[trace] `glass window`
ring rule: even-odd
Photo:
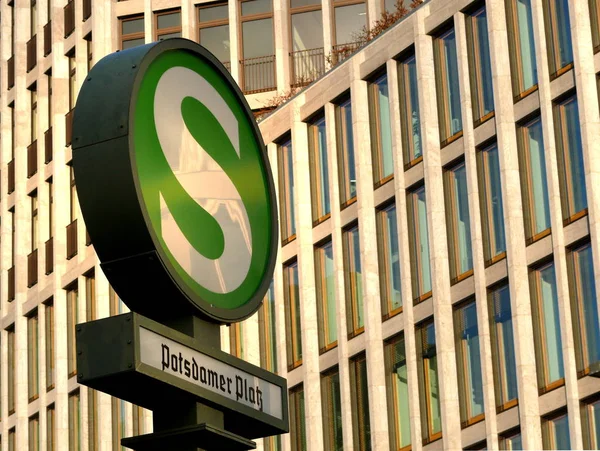
[[[282,449],[281,440],[281,435],[277,435],[275,436],[267,437],[263,439],[263,447],[264,451],[279,451]]]
[[[69,433],[69,451],[81,451],[81,446],[80,401],[79,390],[69,394],[68,403]]]
[[[291,15],[291,31],[292,35],[291,39],[293,52],[315,49],[323,47],[322,20],[322,14],[320,9],[318,10],[294,14]]]
[[[329,179],[329,171],[327,150],[326,127],[325,118],[322,116],[310,124],[308,128],[309,140],[309,153],[311,169],[310,173],[312,190],[312,215],[313,223],[321,220],[329,216],[331,209],[330,202]]]
[[[556,73],[573,62],[573,56],[570,19],[569,15],[568,0],[544,0],[543,4],[546,27],[546,37],[550,71],[551,75]]]
[[[214,4],[207,6],[199,6],[198,11],[199,35],[199,43],[206,48],[220,61],[229,69],[230,63],[230,47],[229,34],[228,5],[226,4]]]
[[[307,447],[305,417],[305,404],[303,386],[300,385],[290,390],[289,397],[290,434],[291,447],[292,451],[306,451]]]
[[[452,280],[458,280],[463,275],[470,274],[473,267],[472,254],[472,243],[471,238],[466,167],[463,161],[453,167],[449,168],[444,171],[444,176],[446,211],[448,230],[448,245],[450,261],[450,270]]]
[[[325,351],[337,345],[337,337],[336,306],[333,253],[331,240],[315,248],[315,271],[318,321],[319,323],[319,347],[321,351]]]
[[[293,168],[293,157],[291,140],[288,140],[278,146],[279,160],[279,179],[280,201],[280,210],[282,241],[284,244],[295,237],[296,233],[295,200],[295,188]]]
[[[414,53],[399,62],[398,67],[399,90],[400,96],[400,115],[401,123],[402,143],[405,165],[409,165],[412,162],[422,157],[422,150],[418,93],[418,88],[416,64],[416,59]]]
[[[382,313],[384,317],[388,317],[400,311],[402,307],[401,282],[399,251],[397,220],[397,213],[395,204],[391,204],[378,210],[376,215],[377,219],[377,238],[379,263],[380,283],[380,294],[382,305]]]
[[[78,291],[77,287],[73,287],[68,289],[66,294],[67,300],[67,333],[68,343],[67,341],[68,373],[69,377],[76,375],[76,356],[75,333],[75,327],[78,322]]]
[[[473,117],[476,122],[486,119],[494,110],[494,103],[491,67],[486,8],[484,6],[471,13],[466,15],[466,25],[468,48],[472,100],[473,110]]]
[[[568,417],[566,412],[563,412],[558,415],[548,418],[542,418],[542,436],[544,449],[549,450],[566,450],[571,449],[569,431]]]
[[[393,450],[399,450],[411,445],[410,428],[410,421],[408,380],[405,344],[403,335],[399,335],[386,343],[384,348],[385,356],[388,409],[387,407],[390,437],[390,448]]]
[[[244,357],[244,349],[243,326],[243,322],[238,322],[229,325],[230,339],[230,354],[236,357],[243,359]]]
[[[353,433],[354,451],[371,451],[370,417],[368,393],[367,366],[366,355],[363,353],[350,360],[350,375],[352,411]]]
[[[506,0],[506,8],[508,27],[508,35],[511,60],[513,95],[516,97],[528,92],[533,88],[537,86],[538,81],[534,37],[531,0]]]
[[[342,422],[339,370],[336,366],[335,368],[322,375],[321,381],[322,393],[323,420],[324,440],[325,449],[333,451],[344,451],[343,445]]]
[[[14,427],[8,431],[8,451],[15,451],[16,447],[16,440],[15,436],[16,434],[16,430]]]
[[[458,374],[461,421],[463,425],[471,424],[483,418],[484,414],[483,381],[481,372],[480,353],[480,345],[478,332],[476,301],[472,300],[456,309],[454,313],[454,325],[456,348],[456,354]]]
[[[538,115],[533,119],[517,126],[519,149],[519,159],[521,170],[521,181],[524,209],[524,214],[526,238],[531,241],[545,234],[551,228],[544,149],[543,134],[541,119]]]
[[[592,31],[593,43],[596,52],[600,47],[600,2],[597,0],[589,0],[589,4],[591,24]]]
[[[536,349],[536,358],[538,381],[538,388],[543,389],[550,388],[558,382],[562,384],[564,376],[560,321],[559,316],[557,291],[554,265],[552,262],[530,271],[530,289],[532,294],[534,334]]]
[[[488,298],[490,313],[490,323],[492,347],[493,369],[497,407],[506,408],[515,404],[518,396],[517,389],[516,367],[509,287],[508,284],[504,284],[488,291]]]
[[[336,47],[346,44],[353,44],[357,39],[356,37],[367,24],[367,18],[366,3],[359,3],[357,4],[334,7],[335,27],[335,41]]]
[[[94,274],[89,274],[85,276],[86,290],[86,321],[92,321],[96,319],[96,307],[95,284],[95,278]]]
[[[125,435],[127,428],[126,419],[127,421],[126,406],[126,402],[117,398],[111,397],[111,407],[112,429],[112,447],[113,451],[127,451],[127,448],[121,446],[121,440]]]
[[[241,4],[241,12],[242,16],[246,16],[265,13],[272,12],[272,4],[271,0],[251,0],[247,1],[243,1]]]
[[[585,179],[585,172],[582,147],[581,130],[580,130],[577,99],[574,95],[561,102],[555,104],[554,109],[556,145],[560,178],[561,197],[563,214],[565,220],[571,219],[587,208],[587,201]]]
[[[569,251],[567,261],[569,273],[569,281],[572,310],[572,318],[576,350],[577,370],[580,375],[586,373],[589,369],[590,364],[600,361],[600,331],[592,254],[592,248],[590,243],[586,243]]]
[[[7,389],[8,401],[8,414],[10,415],[15,412],[16,381],[16,366],[15,329],[13,323],[7,330],[7,373],[8,385]]]
[[[302,364],[302,348],[301,329],[300,306],[299,292],[298,271],[298,265],[296,261],[285,266],[283,272],[284,294],[286,317],[286,334],[287,352],[288,368],[292,369]]]
[[[39,235],[39,227],[38,204],[38,200],[37,191],[34,191],[29,195],[30,199],[31,226],[31,234],[30,232],[31,240],[31,251],[34,252],[37,248],[38,239]]]
[[[155,14],[156,40],[162,40],[175,37],[181,37],[181,12],[178,8],[177,10],[166,11]]]
[[[54,346],[54,307],[52,301],[45,304],[44,310],[45,326],[45,343],[46,375],[46,387],[47,391],[53,388],[55,383],[55,369]]]
[[[88,408],[87,406],[88,414],[88,451],[96,451],[99,449],[98,434],[97,399],[97,391],[92,389],[88,388],[87,392]]]
[[[347,205],[356,198],[357,191],[356,180],[356,173],[354,149],[352,121],[352,110],[351,99],[348,99],[336,106],[336,127],[339,173],[340,197],[340,202],[342,207]]]
[[[435,328],[433,319],[416,327],[416,341],[420,405],[421,413],[422,434],[423,442],[427,443],[441,437],[442,432],[441,423],[441,407],[437,363]]]
[[[69,107],[71,112],[74,108],[76,103],[77,96],[76,75],[76,64],[75,55],[73,54],[68,56],[69,68]]]
[[[436,37],[433,39],[435,65],[438,111],[438,115],[440,126],[440,139],[443,145],[447,142],[462,130],[461,102],[459,86],[455,32],[453,28]]]
[[[244,93],[267,91],[276,87],[275,72],[275,50],[272,5],[271,0],[252,0],[241,2],[241,28],[242,35],[241,56],[241,73],[242,85]]]
[[[322,74],[325,68],[325,62],[323,45],[323,18],[320,1],[315,3],[310,6],[303,6],[298,10],[291,10],[291,25],[290,29],[291,35],[292,52],[290,52],[292,77],[292,86],[302,86],[307,84]]]
[[[46,413],[46,435],[47,451],[57,451],[55,440],[55,410],[54,403],[47,408]]]
[[[360,333],[364,330],[364,317],[363,298],[361,257],[358,225],[354,226],[343,231],[343,247],[345,288],[348,336],[352,337]]]
[[[144,27],[144,19],[143,15],[139,15],[121,19],[121,49],[124,50],[145,44]]]
[[[27,318],[27,330],[28,336],[27,340],[28,362],[28,397],[30,402],[38,398],[39,392],[39,331],[37,310]]]
[[[503,207],[499,161],[498,148],[495,143],[478,152],[477,157],[479,178],[480,200],[484,241],[484,255],[487,262],[493,261],[504,256],[506,249],[504,226]]]
[[[581,413],[583,429],[583,437],[584,449],[592,450],[600,448],[600,399],[595,399],[591,400],[587,400],[581,403]]]
[[[37,94],[36,85],[32,85],[34,86],[30,90],[30,107],[31,113],[30,117],[31,135],[31,143],[37,140],[38,113],[37,108]]]
[[[373,156],[374,182],[377,185],[393,176],[394,170],[394,165],[393,160],[389,94],[387,73],[380,76],[369,85],[369,98],[370,120],[371,143]]]
[[[29,418],[28,427],[28,451],[40,451],[40,445],[39,422],[39,415],[35,415]]]
[[[505,434],[499,435],[499,450],[522,450],[523,448],[522,443],[521,434],[519,430],[515,431],[509,432]]]
[[[276,334],[275,307],[275,295],[273,282],[271,282],[260,309],[258,318],[259,324],[259,334],[260,356],[261,367],[269,371],[277,373],[278,367],[277,363]]]
[[[411,260],[412,274],[412,295],[415,302],[419,302],[429,296],[432,291],[429,252],[429,245],[427,227],[427,211],[425,187],[421,186],[417,188],[407,191],[408,228],[409,230],[409,247]]]

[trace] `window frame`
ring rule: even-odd
[[[304,394],[303,382],[288,390],[289,392],[289,400],[290,446],[292,451],[303,451],[306,447],[306,420],[302,413],[305,409],[306,404]]]
[[[144,32],[129,33],[125,34],[123,32],[123,23],[136,20],[142,19],[144,21],[144,13],[138,14],[121,17],[118,17],[119,25],[119,32],[118,36],[119,44],[119,49],[123,51],[123,43],[128,41],[140,39],[145,39],[145,22],[144,25]]]
[[[369,127],[371,142],[371,150],[372,160],[374,189],[378,188],[394,179],[395,167],[395,153],[393,147],[391,112],[392,106],[390,96],[390,86],[387,71],[385,64],[382,68],[378,69],[374,75],[368,81],[368,98],[369,120]],[[389,121],[388,125],[390,138],[389,149],[392,167],[390,174],[385,175],[384,164],[384,151],[382,143],[382,136],[385,126],[382,122],[381,110],[381,106],[378,100],[379,83],[385,80],[388,92],[388,117]]]
[[[402,286],[402,278],[400,256],[400,250],[401,242],[398,233],[398,223],[397,218],[398,212],[394,197],[391,200],[379,206],[375,209],[376,219],[378,263],[380,290],[380,296],[382,312],[382,320],[386,320],[403,312]],[[388,264],[387,251],[391,251],[392,246],[388,239],[387,225],[384,216],[389,213],[392,208],[395,216],[396,224],[396,228],[395,233],[398,246],[396,250],[398,254],[398,268],[400,272],[398,276],[400,283],[400,307],[392,308],[392,299],[388,295],[391,291],[391,285],[390,276],[394,269]]]
[[[436,360],[436,376],[438,380],[438,390],[439,388],[439,372],[437,360],[437,339],[435,336],[435,325],[434,318],[430,317],[416,325],[414,329],[415,335],[415,342],[417,349],[417,376],[419,388],[419,400],[421,411],[421,417],[422,443],[424,446],[442,438],[443,430],[441,426],[441,404],[440,407],[440,431],[434,432],[432,425],[433,424],[432,413],[430,408],[431,402],[431,387],[429,371],[429,363],[425,363],[425,358],[423,354],[423,349],[422,336],[429,326],[433,324],[434,336],[436,343],[436,352],[435,356]],[[426,358],[429,361],[431,357]]]
[[[153,14],[153,41],[160,41],[161,36],[174,33],[179,33],[181,38],[182,28],[181,8],[173,8],[160,11],[155,11]],[[175,26],[159,29],[158,24],[159,17],[167,15],[175,14],[180,13],[180,22],[179,26]]]
[[[67,329],[67,368],[68,378],[74,377],[77,373],[76,359],[75,332],[75,328],[78,321],[78,314],[79,294],[77,284],[75,283],[69,286],[65,289],[66,293]]]
[[[272,281],[262,303],[258,313],[259,337],[260,359],[260,367],[277,374],[278,370],[277,339],[276,322],[275,289]]]
[[[386,383],[386,394],[388,417],[390,448],[394,451],[407,451],[412,449],[411,427],[409,418],[402,418],[398,409],[397,388],[397,382],[392,371],[392,355],[395,347],[401,343],[405,355],[404,366],[406,366],[406,344],[403,330],[394,336],[384,341],[384,352]],[[404,421],[408,422],[408,439],[409,443],[403,447],[398,446],[401,439],[401,435],[397,426]],[[407,399],[406,406],[410,412],[410,406]],[[407,388],[409,384],[407,379]]]
[[[195,12],[198,26],[197,27],[197,42],[202,44],[201,39],[201,30],[211,28],[215,28],[226,25],[229,31],[229,11],[226,19],[217,19],[206,21],[200,21],[200,11],[203,9],[209,9],[215,7],[224,6],[228,7],[228,2],[224,2],[216,1],[218,2],[203,4],[196,5]],[[231,47],[228,61],[220,61],[229,71],[231,68]]]
[[[342,231],[342,236],[344,271],[344,291],[346,303],[347,331],[347,338],[351,339],[363,333],[365,329],[364,320],[364,293],[362,289],[362,279],[361,282],[361,287],[358,286],[358,277],[351,275],[359,273],[356,269],[356,261],[360,266],[360,277],[362,278],[362,261],[360,257],[360,251],[358,256],[354,255],[353,245],[354,241],[350,242],[349,236],[356,231],[356,238],[360,249],[360,234],[358,220],[346,226]],[[363,324],[360,326],[360,317],[359,313],[363,315]],[[362,312],[358,312],[361,307]]]
[[[415,51],[413,47],[403,55],[397,62],[399,102],[401,137],[405,171],[423,161],[420,112],[420,107],[418,99],[418,91],[416,96],[416,106],[414,109],[418,112],[417,125],[419,129],[419,145],[421,154],[415,158],[411,158],[415,153],[415,149],[414,134],[410,132],[411,128],[415,126],[412,123],[412,112],[409,119],[409,112],[412,108],[411,84],[411,80],[409,68],[411,59],[413,61],[417,72]],[[418,77],[415,81],[418,90]]]
[[[295,271],[298,278],[298,261],[295,259],[285,263],[283,270],[283,283],[284,299],[286,318],[286,334],[287,342],[286,351],[288,372],[302,365],[303,361],[303,357],[302,336],[301,332],[302,328],[301,307],[301,303],[299,299],[299,286],[297,295],[298,299],[292,299],[292,289],[289,279],[289,271]],[[295,343],[297,338],[299,338],[299,342]]]
[[[322,406],[324,445],[326,449],[338,449],[336,441],[336,421],[328,421],[328,419],[334,418],[339,413],[339,416],[342,417],[341,402],[341,398],[340,375],[339,366],[336,365],[321,373],[321,386]],[[331,378],[337,377],[338,389],[336,394],[332,386]],[[334,407],[329,400],[332,398],[337,398],[336,401],[340,410],[334,413]],[[342,433],[342,449],[343,447],[343,423],[340,417],[339,426]]]
[[[325,221],[331,217],[331,202],[330,177],[330,167],[328,159],[327,132],[327,123],[324,113],[322,112],[309,122],[307,127],[308,135],[309,160],[310,168],[312,219],[313,227]],[[325,146],[322,150],[318,139],[319,127],[322,122],[325,133]],[[321,162],[321,151],[325,157],[325,168],[323,169]],[[322,203],[326,203],[328,207],[329,211],[325,213],[320,210],[323,210]],[[325,191],[329,199],[322,199],[321,191]],[[326,181],[320,176],[321,172],[326,173]]]
[[[424,290],[423,283],[423,261],[421,257],[421,253],[416,251],[417,243],[421,242],[420,237],[421,232],[418,226],[418,210],[415,206],[414,197],[421,189],[425,194],[425,203],[427,209],[427,204],[426,189],[424,183],[418,183],[418,184],[406,189],[407,203],[406,201],[407,211],[409,246],[410,262],[411,260],[412,300],[414,305],[421,303],[432,297],[431,262],[431,249],[429,243],[428,228],[429,230],[428,222],[425,212],[425,217],[427,224],[425,233],[427,234],[429,275],[431,288],[426,292],[421,292]],[[420,293],[417,297],[416,293]]]
[[[563,418],[567,419],[567,428],[569,429],[568,417],[568,413],[566,408],[552,412],[551,414],[542,416],[541,420],[542,438],[544,449],[563,449],[558,447],[555,441],[556,436],[555,429],[555,425],[554,421]],[[570,445],[570,436],[568,436],[569,440]]]
[[[349,358],[350,388],[351,400],[353,408],[351,409],[352,425],[352,431],[355,451],[365,451],[371,449],[371,438],[370,415],[371,417],[368,387],[368,374],[366,352],[364,351]],[[367,387],[367,393],[365,393],[366,398],[359,399],[358,395],[359,387],[362,383],[362,376],[366,377],[364,383]],[[364,364],[364,375],[360,370],[360,366]],[[361,422],[360,419],[365,420],[365,415],[367,422]],[[362,418],[358,418],[360,414]]]
[[[554,80],[574,67],[574,62],[572,61],[564,66],[558,67],[560,64],[559,50],[560,46],[558,34],[556,32],[558,25],[557,21],[556,0],[543,0],[542,6],[544,19],[546,43],[547,43],[546,48],[548,59],[548,66],[550,74],[550,80]],[[568,29],[569,37],[569,41],[571,41],[571,33],[570,35],[571,25]],[[568,15],[567,18],[570,25],[571,19]],[[572,45],[571,44],[571,53],[574,58]]]
[[[351,95],[348,95],[335,104],[336,149],[338,162],[338,177],[340,209],[342,210],[346,208],[357,201],[358,189],[357,180],[354,180],[355,185],[354,196],[352,193],[350,176],[352,172],[349,161],[349,150],[351,150],[354,166],[353,170],[356,178],[356,153],[354,143],[354,131],[352,125],[352,116],[353,108]],[[343,113],[348,106],[350,107],[351,119],[350,125],[348,124]],[[351,138],[350,144],[348,138]],[[350,137],[348,131],[350,131]]]
[[[39,322],[38,309],[36,308],[27,314],[27,351],[28,363],[27,367],[28,375],[28,402],[30,403],[39,398],[40,391],[39,358],[39,346],[40,342],[39,329]]]
[[[54,341],[55,335],[55,329],[54,306],[53,300],[52,298],[44,303],[45,339],[45,359],[46,367],[45,371],[46,375],[46,392],[51,391],[55,386],[56,375],[55,373],[56,369],[55,356],[55,345]]]
[[[329,326],[330,320],[328,310],[328,304],[331,302],[336,305],[337,296],[335,296],[335,282],[334,285],[334,295],[332,300],[327,295],[326,271],[325,266],[321,263],[323,259],[322,255],[327,247],[331,247],[332,259],[332,265],[335,266],[333,259],[333,243],[331,237],[329,237],[314,246],[315,290],[316,294],[319,344],[319,353],[322,354],[338,346],[338,339],[337,316],[332,317],[336,327],[336,340],[327,343],[327,338],[329,335]],[[335,268],[331,277],[335,279]]]
[[[284,246],[297,238],[297,216],[295,210],[295,196],[296,194],[294,172],[294,150],[291,136],[289,135],[277,143],[277,155],[279,190],[280,224],[281,234],[281,245]]]

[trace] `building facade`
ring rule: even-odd
[[[281,243],[273,284],[259,312],[242,323],[222,330],[222,348],[288,378],[291,434],[258,442],[264,450],[339,450],[599,448],[600,444],[600,382],[590,375],[600,358],[597,283],[600,279],[600,190],[598,74],[600,70],[600,4],[597,0],[429,0],[355,54],[342,61],[356,47],[356,33],[395,6],[380,0],[355,1],[263,0],[199,3],[176,0],[13,1],[2,2],[0,34],[0,287],[0,432],[2,450],[117,450],[122,437],[151,431],[151,413],[77,384],[74,341],[75,323],[121,313],[126,310],[104,277],[80,215],[71,167],[71,118],[78,90],[93,63],[109,52],[177,35],[202,42],[226,65],[256,111],[273,103],[272,98],[316,80],[260,122],[274,173],[280,209]]]

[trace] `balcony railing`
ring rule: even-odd
[[[64,37],[66,38],[71,35],[74,31],[75,27],[75,17],[74,0],[70,0],[64,8],[64,33],[65,31]]]
[[[26,61],[26,67],[28,73],[36,66],[37,60],[37,35],[35,35],[26,43],[26,54],[27,52]]]
[[[28,255],[27,260],[27,266],[28,270],[27,275],[27,284],[28,288],[34,286],[38,281],[38,250],[36,249]]]
[[[291,81],[292,87],[300,87],[308,84],[323,74],[325,70],[324,48],[316,48],[314,49],[310,49],[292,52],[290,54],[291,73],[292,79]]]
[[[247,59],[240,61],[241,69],[242,91],[246,94],[269,91],[276,88],[275,63],[275,55],[271,55],[260,57]]]
[[[66,229],[67,239],[67,254],[66,259],[70,259],[77,255],[78,250],[77,247],[77,218],[68,225]]]
[[[14,86],[15,76],[15,72],[14,55],[8,59],[7,64],[7,77],[8,89],[10,89]]]
[[[45,242],[45,274],[48,275],[52,273],[53,271],[53,238],[51,237],[50,239]]]
[[[53,150],[52,146],[53,138],[52,127],[50,127],[44,134],[44,144],[45,148],[44,151],[44,160],[45,164],[47,164],[52,161],[53,157]]]
[[[83,14],[83,21],[86,21],[90,16],[91,18],[92,8],[92,0],[83,0],[83,6],[82,10]]]
[[[15,165],[14,158],[8,163],[7,167],[8,173],[8,181],[7,179],[8,185],[8,194],[11,194],[15,189]]]
[[[33,176],[37,171],[37,154],[38,156],[37,147],[37,139],[28,146],[27,151],[27,177],[29,178]]]
[[[13,301],[15,298],[15,269],[14,264],[12,267],[8,269],[8,301]]]
[[[336,45],[332,47],[332,64],[334,65],[338,64],[352,54],[359,48],[364,44],[360,42],[349,43]]]
[[[44,26],[43,30],[44,36],[44,56],[46,56],[50,54],[52,50],[52,22],[50,21]]]
[[[65,118],[66,140],[66,145],[67,147],[71,145],[72,139],[72,131],[73,115],[74,109],[72,109],[66,114]]]

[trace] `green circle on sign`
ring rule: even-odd
[[[149,65],[140,82],[133,113],[132,160],[138,180],[138,194],[157,251],[171,275],[192,300],[202,308],[202,302],[221,309],[234,310],[244,306],[256,295],[269,269],[274,229],[271,193],[262,143],[256,136],[256,127],[240,99],[240,94],[213,64],[200,55],[184,50],[173,49],[159,54]]]

